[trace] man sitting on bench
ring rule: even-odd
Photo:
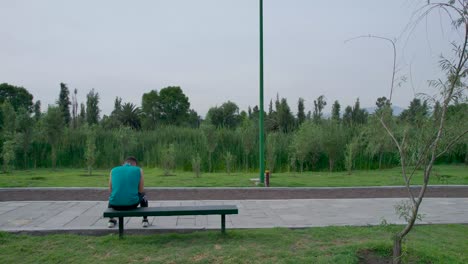
[[[148,207],[148,202],[144,193],[144,177],[143,170],[137,166],[137,161],[135,157],[129,157],[125,160],[124,165],[113,168],[110,174],[109,186],[110,194],[108,208],[112,208],[115,210],[129,210],[137,208],[139,204],[142,207]],[[108,224],[108,228],[112,228],[117,224],[117,220],[113,218],[110,218]],[[143,217],[142,223],[142,227],[148,227],[149,223],[147,217]]]

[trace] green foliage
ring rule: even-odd
[[[300,125],[305,121],[306,117],[305,111],[304,100],[303,98],[299,98],[298,103],[297,121],[298,125]]]
[[[164,175],[167,176],[171,175],[171,171],[173,171],[174,170],[176,166],[176,162],[175,149],[174,144],[169,144],[162,154],[163,156],[163,161]]]
[[[13,106],[9,101],[4,101],[1,106],[2,124],[1,128],[4,137],[12,137],[15,131],[16,127],[16,113]]]
[[[189,113],[190,105],[188,97],[185,95],[180,87],[167,87],[160,90],[158,99],[159,115],[159,119],[163,124],[170,125],[183,125],[187,121]]]
[[[93,89],[87,94],[86,109],[86,120],[89,126],[90,125],[98,124],[100,118],[99,99],[100,101],[99,94]],[[83,113],[83,106],[82,109],[81,113]]]
[[[335,164],[340,158],[343,153],[343,147],[345,144],[345,134],[344,127],[340,124],[332,120],[328,120],[325,124],[321,139],[322,144],[324,152],[328,155],[329,167],[330,172],[333,171]]]
[[[5,172],[9,172],[11,168],[11,163],[14,159],[15,158],[15,154],[16,142],[14,138],[10,138],[3,142],[2,150],[1,154],[3,161],[3,171]]]
[[[127,126],[134,129],[140,129],[141,127],[141,110],[133,104],[131,103],[126,103],[122,105],[121,110],[119,114],[119,119],[121,123],[125,126]]]
[[[230,151],[229,153],[229,151],[225,153],[224,157],[226,165],[226,173],[227,171],[228,175],[230,175],[232,167],[232,164],[235,158],[231,153]]]
[[[356,137],[355,136],[345,147],[345,165],[346,169],[348,172],[348,174],[351,174],[354,167],[354,160],[356,155],[359,148],[359,139]]]
[[[90,127],[87,129],[86,142],[86,148],[84,156],[86,160],[87,167],[89,176],[93,175],[92,174],[94,164],[95,165],[97,153],[96,152],[96,127]]]
[[[322,112],[324,108],[327,104],[325,100],[325,96],[324,95],[320,95],[315,101],[314,99],[314,107],[313,118],[314,122],[318,123],[322,118],[323,113]]]
[[[314,166],[316,161],[317,161],[318,155],[322,148],[321,140],[322,132],[320,126],[316,124],[311,121],[306,121],[308,122],[303,123],[299,129],[294,135],[292,140],[291,149],[291,157],[295,157],[299,163],[299,167],[301,174],[304,168],[304,164],[309,156],[310,157],[311,165]]]
[[[41,101],[39,100],[34,103],[34,117],[35,121],[38,121],[41,117],[42,113],[41,112]]]
[[[249,167],[249,158],[254,149],[255,145],[256,147],[258,143],[257,136],[258,138],[258,132],[257,130],[250,120],[246,119],[243,123],[242,126],[238,132],[241,133],[241,138],[244,155],[244,162],[245,170],[248,171]]]
[[[143,124],[143,128],[148,130],[155,129],[158,123],[160,122],[161,114],[159,99],[159,95],[157,91],[153,90],[148,93],[143,94],[142,99],[142,106]]]
[[[208,168],[208,172],[212,172],[213,170],[212,159],[212,155],[216,148],[218,144],[218,137],[216,129],[213,125],[203,125],[202,129],[204,136],[204,141],[206,145],[208,153],[208,160],[209,164]]]
[[[46,114],[42,120],[42,125],[46,141],[50,144],[51,148],[51,154],[52,166],[54,169],[56,168],[57,152],[58,147],[64,131],[64,122],[61,110],[57,107],[53,106],[49,106],[48,110]]]
[[[214,107],[210,108],[207,114],[207,120],[214,126],[218,128],[236,128],[240,124],[241,120],[239,113],[239,109],[236,103],[229,101],[224,103],[219,107]]]
[[[71,104],[69,96],[70,93],[68,88],[65,83],[60,83],[60,91],[59,98],[57,102],[58,106],[60,109],[62,113],[64,120],[65,125],[68,126],[70,123],[71,118],[70,111],[70,106]]]
[[[267,169],[272,172],[275,172],[275,169],[277,156],[276,154],[278,146],[277,140],[278,136],[278,133],[271,133],[267,135],[266,140],[266,149],[265,147],[266,155],[266,169]]]
[[[33,118],[31,117],[29,112],[23,108],[18,111],[17,118],[17,126],[16,141],[20,147],[23,153],[23,167],[28,169],[29,165],[28,158],[34,134],[34,130],[35,122]]]
[[[8,100],[15,110],[16,111],[21,108],[25,108],[28,112],[32,112],[33,104],[33,97],[25,88],[16,86],[10,85],[6,83],[0,83],[0,104],[2,104]]]
[[[192,160],[192,169],[195,175],[195,177],[199,178],[201,175],[201,159],[199,154],[197,152],[197,154]]]
[[[340,112],[341,106],[337,100],[336,100],[332,106],[332,120],[339,121],[340,121]]]

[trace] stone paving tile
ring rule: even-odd
[[[52,210],[56,209],[56,206],[52,205],[48,202],[30,202],[32,203],[25,204],[15,208],[15,210],[12,210],[0,215],[0,228],[17,227],[28,225],[36,221],[36,219]],[[59,209],[67,204],[63,203],[59,205]],[[44,211],[44,206],[46,208]]]
[[[226,226],[238,228],[295,227],[338,225],[378,225],[384,220],[390,223],[403,223],[394,213],[394,205],[405,199],[399,198],[378,198],[374,199],[335,199],[269,200],[215,201],[151,201],[149,206],[212,205],[226,204],[237,205],[239,209],[239,215],[226,215]],[[106,229],[108,219],[103,219],[102,214],[107,206],[107,202],[73,202],[0,202],[0,230],[11,230],[70,229]],[[468,223],[468,198],[426,198],[421,207],[421,212],[424,216],[422,223]],[[150,229],[219,229],[221,225],[221,215],[209,215],[207,216],[184,216],[148,217],[151,224]],[[141,217],[126,217],[125,222],[126,228],[141,228]]]

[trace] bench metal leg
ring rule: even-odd
[[[123,217],[119,217],[119,237],[120,239],[123,238],[124,228],[124,219]]]
[[[225,231],[225,214],[222,214],[221,217],[221,231],[224,235]]]

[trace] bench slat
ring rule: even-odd
[[[163,207],[152,207],[132,209],[132,210],[119,211],[109,208],[104,212],[103,217],[125,217],[148,216],[167,216],[190,215],[213,215],[234,214],[238,214],[238,209],[236,205],[211,205],[207,206],[185,206]]]

